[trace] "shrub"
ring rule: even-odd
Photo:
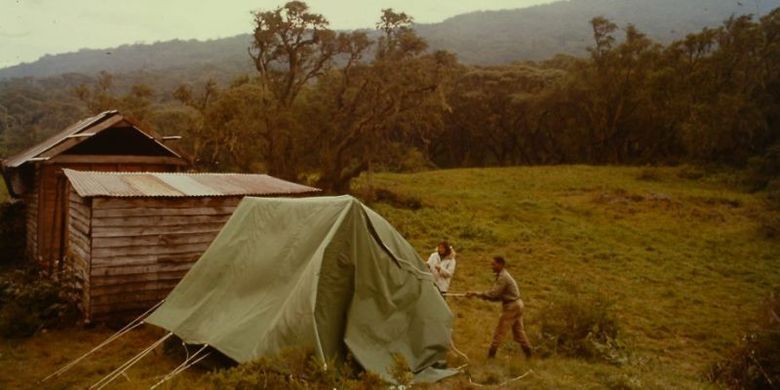
[[[538,347],[543,355],[558,354],[565,356],[604,361],[615,364],[621,364],[626,362],[625,348],[619,340],[619,329],[617,319],[612,310],[613,303],[601,296],[586,298],[569,289],[552,299],[550,304],[545,308],[540,318],[543,343]]]
[[[763,155],[751,158],[748,162],[747,171],[744,180],[747,189],[753,191],[757,191],[769,188],[773,181],[777,181],[778,175],[780,175],[780,144],[776,144],[768,148]]]
[[[0,205],[0,264],[5,264],[22,260],[24,256],[24,250],[26,231],[24,204],[21,202],[2,202]]]
[[[418,210],[423,207],[421,200],[416,197],[397,193],[391,190],[379,187],[371,188],[361,188],[360,193],[354,193],[366,203],[384,203],[398,209]]]
[[[780,179],[775,179],[770,182],[767,186],[767,204],[769,208],[773,210],[780,211]]]
[[[66,287],[67,283],[55,281],[41,276],[33,269],[17,269],[0,274],[0,335],[7,337],[27,337],[44,328],[53,328],[74,323],[78,317],[78,311],[74,303],[69,299],[70,289]]]
[[[769,389],[780,384],[780,289],[775,289],[765,305],[759,319],[759,325],[756,329],[745,334],[738,345],[722,359],[712,364],[707,373],[707,377],[710,381],[724,385],[731,388],[756,389]]]

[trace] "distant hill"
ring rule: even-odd
[[[780,0],[570,0],[513,10],[475,12],[450,18],[440,23],[417,26],[418,32],[427,39],[432,47],[446,49],[457,53],[461,61],[470,64],[496,64],[522,60],[539,60],[549,58],[559,53],[577,55],[586,53],[585,49],[592,44],[592,32],[589,21],[596,16],[605,16],[624,28],[629,22],[658,42],[667,43],[704,28],[718,26],[732,15],[757,14],[763,15],[780,6]]]
[[[92,75],[104,70],[113,73],[152,72],[163,70],[189,69],[194,68],[211,69],[214,74],[234,74],[252,70],[251,60],[246,52],[251,37],[247,34],[227,38],[204,41],[192,40],[176,40],[146,44],[123,45],[115,48],[103,49],[82,49],[77,52],[44,56],[32,63],[25,63],[0,69],[0,79],[19,77],[43,77],[75,72]]]
[[[433,49],[445,49],[456,53],[462,62],[470,64],[498,64],[521,60],[536,60],[548,58],[559,53],[580,55],[592,42],[589,20],[596,16],[605,16],[623,27],[630,22],[659,42],[668,42],[709,26],[716,26],[732,15],[751,14],[764,14],[780,6],[779,0],[571,0],[519,9],[468,13],[450,18],[440,23],[416,25],[418,32],[427,39]],[[125,45],[108,49],[83,49],[77,52],[45,56],[36,61],[0,69],[0,79],[19,77],[42,77],[74,72],[92,75],[104,69],[113,73],[142,72],[154,72],[162,70],[186,70],[195,67],[219,78],[253,70],[246,50],[251,37],[247,34],[233,37],[206,41],[178,40],[148,44]]]

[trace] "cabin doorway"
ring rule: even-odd
[[[60,168],[53,172],[46,172],[50,175],[45,175],[41,183],[41,198],[39,202],[39,219],[38,240],[40,244],[39,263],[46,272],[51,275],[58,274],[64,267],[64,258],[66,254],[67,214],[68,207],[67,180]]]

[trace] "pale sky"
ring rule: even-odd
[[[76,51],[82,48],[106,48],[141,42],[149,43],[174,39],[213,39],[251,32],[252,20],[249,11],[261,9],[269,10],[283,4],[286,0],[55,0],[0,0],[0,68],[23,62],[32,62],[43,55]],[[390,8],[410,14],[420,23],[438,22],[455,15],[472,11],[522,8],[532,5],[551,2],[551,0],[310,0],[306,2],[313,11],[324,15],[335,29],[348,29],[374,27],[382,8]]]

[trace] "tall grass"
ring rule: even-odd
[[[489,267],[490,257],[503,254],[509,261],[509,270],[518,280],[526,307],[526,326],[533,343],[544,342],[542,320],[563,286],[575,286],[583,306],[602,296],[608,300],[620,331],[622,354],[631,357],[620,367],[601,362],[575,363],[561,354],[546,360],[524,362],[518,348],[508,343],[498,362],[483,361],[500,308],[493,304],[456,298],[448,301],[456,317],[453,341],[466,353],[477,359],[474,370],[484,369],[503,379],[511,376],[514,365],[546,372],[529,382],[540,386],[565,387],[593,383],[603,386],[616,383],[639,383],[645,386],[696,388],[710,386],[701,380],[709,365],[737,342],[748,319],[739,313],[756,309],[771,286],[780,285],[780,243],[761,234],[761,218],[768,211],[762,194],[750,194],[707,175],[689,175],[686,168],[643,168],[560,166],[546,167],[433,171],[411,175],[395,174],[374,175],[373,185],[394,191],[400,197],[421,199],[422,209],[410,210],[379,202],[372,205],[404,233],[422,254],[432,251],[438,239],[449,238],[459,252],[457,272],[451,287],[452,291],[487,289],[492,279]]]
[[[690,174],[690,168],[643,168],[562,166],[522,168],[446,170],[406,174],[376,174],[372,178],[373,185],[390,192],[373,199],[372,206],[394,224],[425,258],[444,237],[454,244],[458,253],[458,264],[451,291],[485,290],[494,280],[489,268],[491,256],[502,255],[508,259],[510,272],[517,279],[525,305],[526,328],[533,345],[544,347],[544,321],[561,302],[582,311],[570,324],[605,324],[606,336],[617,335],[619,350],[620,365],[606,359],[580,358],[560,351],[526,361],[518,345],[506,341],[494,361],[485,358],[500,309],[497,304],[454,297],[447,300],[454,316],[454,344],[470,358],[467,369],[474,382],[499,384],[533,369],[532,374],[507,386],[519,388],[618,388],[622,389],[717,388],[707,380],[708,368],[735,349],[772,286],[780,286],[780,242],[761,233],[759,216],[767,214],[766,195],[742,192],[706,175]],[[110,331],[73,329],[40,335],[27,340],[0,344],[0,383],[15,388],[38,379],[108,335]],[[161,335],[155,329],[136,331],[58,382],[74,387],[89,385]],[[128,372],[129,381],[119,382],[119,388],[145,388],[180,362],[159,353],[149,357]],[[174,381],[170,388],[200,388],[209,386],[202,371],[190,370]],[[435,388],[469,388],[468,377],[457,376],[431,387]],[[449,355],[449,366],[461,366],[467,362],[456,354]],[[357,181],[355,192],[365,191],[366,181]],[[560,300],[568,285],[575,292]],[[605,336],[594,345],[610,345]]]

